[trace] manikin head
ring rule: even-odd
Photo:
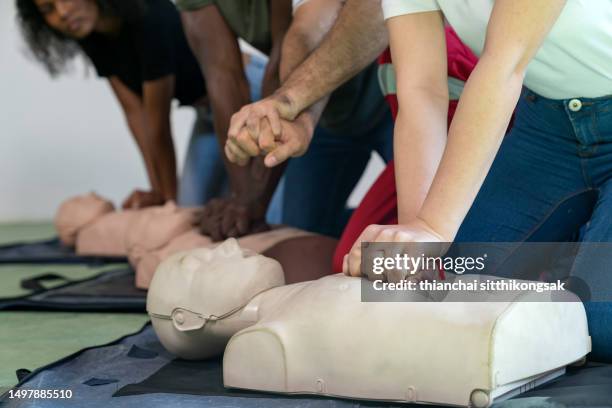
[[[168,258],[158,267],[150,286],[147,299],[147,309],[154,328],[161,342],[170,352],[186,359],[201,359],[221,355],[229,338],[238,331],[254,323],[240,319],[240,311],[257,295],[272,288],[284,285],[284,277],[281,265],[275,260],[241,249],[236,239],[230,239],[213,249],[203,248],[176,254]]]
[[[59,237],[64,245],[71,246],[75,244],[79,231],[105,215],[114,211],[114,207],[112,203],[93,193],[74,197],[63,202],[60,206],[56,214],[55,221],[55,226]]]

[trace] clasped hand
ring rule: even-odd
[[[265,155],[264,164],[268,167],[276,166],[292,157],[298,157],[305,153],[311,141],[314,128],[307,113],[296,116],[289,109],[287,104],[280,101],[273,96],[246,106],[232,116],[231,122],[225,147],[225,154],[231,162],[241,166],[247,165],[252,157]]]
[[[201,232],[205,235],[209,236],[215,242],[231,237],[238,238],[246,235],[266,231],[270,229],[265,220],[265,211],[257,205],[248,205],[231,198],[217,198],[208,202],[204,208],[200,226]]]

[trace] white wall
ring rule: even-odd
[[[128,131],[119,107],[106,82],[97,78],[93,70],[87,73],[83,63],[76,64],[74,72],[52,81],[43,68],[26,56],[25,48],[15,23],[14,0],[1,0],[0,5],[0,221],[51,219],[59,202],[67,197],[93,190],[118,203],[135,187],[148,187],[145,170],[135,145]],[[194,114],[191,108],[176,109],[172,119],[176,146],[180,162],[185,150]]]
[[[88,71],[81,61],[70,74],[51,80],[42,67],[28,57],[15,22],[14,0],[0,0],[0,222],[7,221],[51,219],[59,203],[68,197],[90,191],[95,191],[119,204],[135,187],[146,188],[148,184],[143,164],[125,124],[121,111],[105,80],[97,79],[93,70]],[[174,109],[172,120],[179,167],[184,156],[194,115],[192,108]],[[383,166],[379,161],[373,161],[350,201],[355,206]]]

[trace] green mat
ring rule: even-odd
[[[136,331],[141,328],[148,319],[147,314],[120,314],[74,313],[8,312],[0,312],[0,394],[17,383],[15,372],[22,367],[32,370],[53,362],[86,347],[108,343],[122,336]]]
[[[56,236],[55,229],[52,222],[25,222],[21,223],[6,223],[0,224],[0,245],[5,244],[9,244],[17,242],[23,242],[48,239]]]
[[[50,312],[0,312],[0,394],[17,383],[16,370],[23,368],[31,370],[46,365],[86,347],[104,344],[130,333],[137,331],[148,319],[147,314],[64,313]],[[20,284],[22,279],[50,272],[57,273],[70,279],[86,279],[118,265],[99,267],[90,267],[83,265],[9,265],[0,265],[0,297],[11,297],[25,295],[28,291],[21,289]],[[44,223],[22,223],[0,224],[0,244],[46,239],[55,236],[52,222]],[[55,285],[64,283],[59,281]]]

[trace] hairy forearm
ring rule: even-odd
[[[465,88],[449,132],[448,143],[432,186],[418,217],[424,220],[447,240],[453,240],[462,222],[473,202],[488,172],[501,143],[521,91],[524,73],[510,70],[506,67],[500,67],[500,62],[492,58],[483,58],[472,74]]]
[[[396,180],[398,204],[398,219],[400,224],[408,222],[416,217],[419,213],[431,186],[446,145],[447,129],[448,94],[432,92],[425,89],[410,89],[405,93],[410,96],[400,100],[400,106],[394,132],[394,144]]]
[[[314,3],[304,5],[302,10],[298,10],[293,23],[285,38],[282,51],[282,58],[280,66],[280,77],[281,83],[285,83],[293,72],[297,69],[320,44],[332,28],[337,19],[342,3],[327,1],[324,6]],[[297,119],[303,121],[313,128],[318,122],[329,100],[329,93],[302,111]],[[312,24],[315,16],[316,24]]]
[[[292,106],[292,111],[297,114],[332,92],[341,85],[362,70],[380,54],[388,44],[387,32],[384,25],[380,0],[349,0],[342,9],[335,25],[320,45],[289,77],[277,93],[278,97],[284,99]]]

